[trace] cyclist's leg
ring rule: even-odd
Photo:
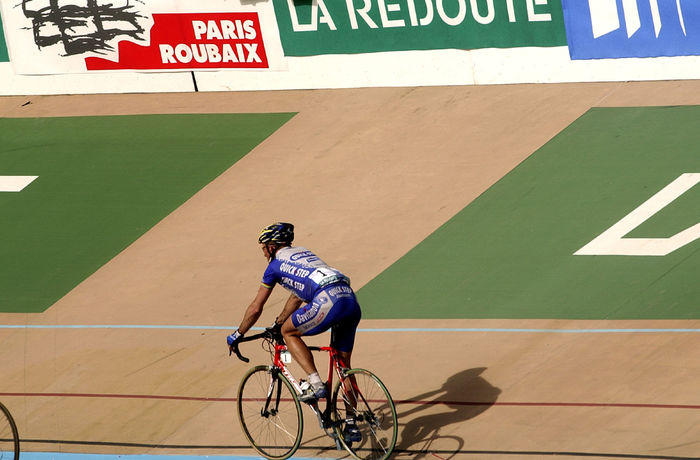
[[[313,356],[304,342],[300,337],[304,335],[314,335],[323,332],[332,326],[328,324],[330,315],[330,311],[333,306],[332,299],[326,294],[322,292],[309,303],[302,306],[294,312],[285,322],[281,330],[287,346],[295,361],[299,363],[302,368],[308,375],[317,372]]]
[[[288,349],[294,359],[302,368],[307,374],[311,374],[317,371],[313,357],[309,349],[301,338],[302,332],[297,329],[290,318],[283,324],[281,331]]]
[[[308,382],[312,388],[305,389],[300,398],[301,402],[311,403],[326,396],[326,387],[317,371],[312,354],[309,349],[301,338],[301,333],[293,324],[291,320],[287,320],[283,326],[282,331],[288,349],[291,353],[293,358],[299,363],[302,368],[308,375]]]
[[[359,305],[353,297],[345,308],[346,314],[342,320],[337,324],[333,326],[331,340],[331,346],[337,350],[340,359],[343,366],[348,369],[352,367],[351,359],[356,333],[361,317],[361,311]],[[342,393],[341,397],[345,406],[343,434],[346,442],[354,442],[360,440],[360,434],[355,423],[354,416],[357,403],[354,387],[355,387],[354,377],[351,377],[342,382]]]
[[[359,306],[355,300],[353,303],[348,302],[344,310],[345,312],[344,318],[332,327],[331,346],[337,350],[341,361],[344,367],[348,368],[352,368],[351,361],[352,351],[354,346],[356,331],[361,318],[361,311]]]
[[[318,374],[312,355],[301,337],[303,336],[320,334],[341,323],[348,323],[352,328],[352,334],[349,345],[344,347],[342,351],[351,352],[354,338],[354,331],[359,321],[359,309],[353,291],[347,285],[341,285],[330,288],[319,293],[311,303],[303,306],[293,313],[283,326],[282,331],[289,350],[294,358],[309,375]],[[357,316],[356,321],[350,318]],[[320,385],[318,379],[315,384]],[[343,343],[348,342],[346,337]]]
[[[343,365],[347,368],[351,368],[351,360],[352,350],[347,352],[341,351],[339,349],[338,354]]]

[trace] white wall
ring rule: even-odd
[[[368,87],[459,85],[484,84],[543,83],[601,81],[676,80],[700,78],[700,57],[676,57],[613,59],[590,61],[570,61],[566,47],[551,48],[524,48],[512,49],[415,51],[380,53],[360,55],[333,55],[287,58],[288,69],[284,71],[265,71],[239,70],[194,72],[199,91],[233,91]],[[195,90],[190,72],[153,73],[125,72],[28,76],[15,74],[10,63],[0,63],[0,95],[172,92],[187,92]]]

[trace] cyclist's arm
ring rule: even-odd
[[[252,303],[247,308],[243,319],[240,324],[238,330],[240,333],[245,334],[257,321],[262,313],[264,305],[268,299],[272,291],[272,288],[261,285],[256,296]]]
[[[292,315],[292,313],[299,308],[304,301],[292,293],[288,299],[286,303],[282,312],[278,316],[275,323],[282,324]]]

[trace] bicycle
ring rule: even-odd
[[[262,339],[264,349],[270,353],[272,364],[254,366],[243,376],[239,387],[237,401],[238,416],[244,433],[253,448],[261,455],[269,459],[278,460],[287,459],[295,453],[301,444],[303,428],[302,404],[308,405],[316,416],[322,431],[335,441],[337,450],[345,449],[357,460],[386,460],[392,454],[398,436],[398,421],[394,403],[385,385],[370,371],[357,368],[349,369],[345,367],[337,351],[331,347],[308,347],[313,352],[328,352],[330,360],[327,390],[332,387],[334,373],[338,379],[332,391],[327,391],[324,411],[319,406],[319,401],[301,403],[302,385],[292,375],[286,366],[292,360],[280,332],[267,328],[265,332],[241,339],[231,350],[241,361],[250,362],[239,352],[238,345],[242,343]],[[345,431],[348,423],[355,424],[360,434],[360,440],[347,439]]]
[[[9,410],[0,402],[0,460],[19,460],[20,450],[20,444],[18,432],[16,424]]]

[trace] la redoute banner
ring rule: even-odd
[[[2,23],[1,13],[0,15],[0,62],[5,62],[9,61],[9,57],[6,46],[5,41]]]
[[[566,46],[566,37],[560,0],[306,0],[272,0],[275,10],[286,56],[306,56],[328,54],[351,54],[396,51],[453,49],[467,50],[493,48],[548,47]]]
[[[202,2],[178,0],[64,0],[57,2],[46,0],[0,0],[11,62],[17,74],[47,74],[126,70],[131,71],[174,71],[243,69],[252,70],[285,70],[286,66],[272,5],[265,2],[253,4],[239,0],[209,0]]]

